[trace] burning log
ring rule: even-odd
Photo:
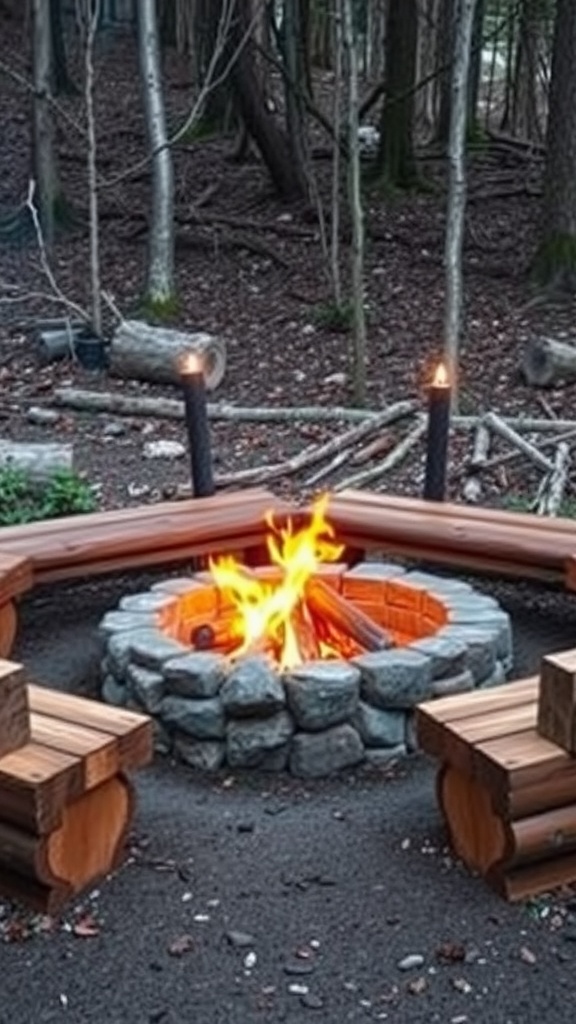
[[[379,651],[393,646],[390,634],[320,579],[312,579],[306,584],[305,595],[309,608],[315,619],[324,620],[355,642],[366,651]]]

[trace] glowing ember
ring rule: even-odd
[[[310,523],[296,533],[290,520],[285,528],[276,527],[271,516],[267,521],[271,531],[266,541],[271,562],[279,570],[277,579],[265,580],[258,578],[232,556],[224,556],[210,562],[210,570],[218,587],[225,597],[233,603],[235,614],[231,629],[232,637],[238,640],[238,645],[232,652],[232,657],[251,651],[271,652],[282,668],[291,668],[306,660],[315,653],[319,656],[335,655],[320,639],[309,639],[314,632],[311,614],[306,601],[306,585],[322,563],[337,561],[343,550],[342,546],[334,541],[332,528],[324,517],[328,499],[325,495],[315,504]]]

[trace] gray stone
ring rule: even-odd
[[[347,662],[341,661],[314,661],[295,668],[285,674],[284,681],[289,707],[299,727],[311,731],[328,728],[350,719],[354,714],[358,706],[360,682],[360,670]]]
[[[185,595],[194,589],[198,589],[198,584],[195,582],[193,577],[175,577],[173,578],[164,580],[154,583],[150,589],[155,593],[160,593],[179,596]]]
[[[478,687],[482,689],[488,688],[505,684],[506,682],[506,670],[504,664],[499,660],[497,660],[493,673],[485,679],[479,682]]]
[[[161,668],[166,661],[188,652],[188,648],[179,642],[168,637],[158,630],[151,629],[147,631],[139,630],[131,635],[131,649],[133,660],[152,669]]]
[[[290,771],[295,776],[304,778],[325,776],[360,763],[364,756],[364,748],[358,732],[350,724],[346,723],[331,728],[320,733],[297,733],[293,738],[289,762]]]
[[[132,641],[139,631],[145,636],[149,635],[150,629],[147,628],[137,631],[132,630],[115,633],[108,638],[106,651],[107,659],[111,670],[118,680],[124,680],[126,671],[132,656]]]
[[[195,740],[183,734],[174,736],[174,752],[183,762],[196,769],[209,772],[218,770],[224,763],[226,750],[224,742],[212,740]]]
[[[157,714],[160,710],[162,700],[165,694],[165,684],[163,676],[160,672],[145,668],[133,663],[128,666],[126,673],[126,681],[131,694],[137,698],[149,714]]]
[[[361,655],[353,659],[354,664],[361,670],[361,696],[368,703],[380,708],[409,708],[431,696],[432,666],[431,659],[414,650],[400,648]]]
[[[154,628],[158,621],[158,616],[155,612],[139,613],[116,611],[111,611],[105,614],[98,627],[101,634],[105,636],[109,636],[113,634],[129,631],[133,632],[140,629],[150,629]]]
[[[391,563],[371,561],[363,561],[345,572],[344,579],[381,579],[402,578],[406,579],[406,572],[404,568],[398,565]]]
[[[29,422],[36,425],[49,426],[55,425],[60,420],[60,415],[57,411],[38,406],[31,406],[26,413],[26,417]]]
[[[176,606],[176,598],[168,594],[157,593],[149,592],[127,595],[122,598],[119,606],[120,610],[134,613],[161,612]]]
[[[290,749],[290,743],[288,743],[269,751],[265,752],[258,766],[260,771],[269,772],[280,772],[285,770],[288,764]]]
[[[242,768],[260,766],[268,752],[284,747],[293,734],[294,724],[291,717],[286,710],[264,719],[258,718],[228,721],[226,733],[227,761],[230,767]]]
[[[173,696],[166,696],[162,702],[160,713],[164,724],[171,728],[178,730],[198,739],[223,739],[225,735],[225,715],[219,698],[197,699],[185,698]]]
[[[273,714],[285,707],[286,699],[284,689],[275,670],[265,657],[254,656],[240,659],[233,666],[228,677],[221,690],[221,699],[226,712],[229,716],[239,718],[265,717]]]
[[[467,582],[451,578],[447,578],[440,576],[421,570],[409,570],[404,578],[404,582],[416,584],[424,587],[431,592],[434,596],[438,594],[446,595],[457,594],[474,594],[473,588]]]
[[[394,747],[366,748],[364,764],[368,769],[385,769],[400,758],[406,756],[407,752],[405,744],[403,742]]]
[[[468,652],[467,665],[472,674],[475,684],[486,678],[494,671],[496,663],[496,656],[497,634],[487,629],[479,629],[474,626],[447,625],[441,628],[437,635],[461,641],[467,645]]]
[[[460,616],[460,621],[464,623],[473,623],[487,612],[492,611],[499,611],[500,607],[497,601],[493,598],[487,595],[482,595],[474,592],[471,594],[462,594],[457,593],[443,596],[443,602],[449,614],[456,614]]]
[[[166,756],[170,754],[172,750],[172,740],[169,732],[156,717],[153,721],[153,743],[154,751],[162,755]]]
[[[404,742],[405,712],[401,710],[383,710],[360,701],[353,723],[357,729],[365,745],[369,747],[394,747]]]
[[[191,652],[181,657],[171,659],[164,664],[163,671],[169,693],[179,696],[188,697],[213,697],[218,693],[225,679],[228,668],[228,662],[222,655],[210,652]]]
[[[431,660],[432,680],[459,674],[465,669],[467,656],[467,648],[465,642],[436,635],[419,639],[410,644],[409,648],[426,656]]]
[[[109,674],[104,677],[101,693],[103,700],[107,703],[118,707],[125,706],[128,695],[125,686],[118,682],[114,675]]]
[[[432,686],[432,697],[441,697],[463,692],[467,692],[474,689],[474,679],[471,671],[467,669],[458,674],[441,678],[433,681]]]
[[[419,749],[416,726],[415,714],[407,714],[405,720],[405,732],[404,741],[406,749],[408,753],[414,753]]]
[[[502,610],[498,610],[490,613],[475,623],[476,628],[485,630],[494,631],[496,635],[496,652],[497,658],[506,662],[512,658],[513,652],[512,627],[510,616]]]

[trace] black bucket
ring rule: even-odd
[[[105,369],[107,365],[106,350],[105,343],[99,338],[92,335],[86,334],[77,336],[74,343],[74,349],[76,357],[83,368],[89,371],[100,371]]]

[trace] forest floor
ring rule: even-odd
[[[271,189],[264,167],[253,153],[243,164],[230,160],[234,139],[190,140],[175,149],[178,314],[173,324],[181,329],[209,331],[225,339],[228,355],[227,375],[211,399],[246,407],[351,405],[350,334],[322,325],[332,301],[317,221],[307,210],[280,202]],[[503,143],[488,143],[469,154],[469,195],[464,253],[466,328],[460,371],[461,413],[477,415],[491,408],[506,415],[571,418],[576,384],[541,393],[524,383],[518,367],[527,339],[540,333],[570,336],[573,305],[541,304],[530,288],[528,268],[538,240],[542,155]],[[76,465],[98,492],[102,508],[171,496],[188,478],[188,460],[143,460],[144,441],[185,438],[183,424],[139,417],[123,418],[62,411],[57,423],[48,427],[28,422],[31,406],[49,406],[54,387],[70,385],[137,396],[176,395],[176,390],[89,373],[71,361],[39,366],[34,341],[36,322],[60,313],[40,264],[34,237],[0,245],[0,285],[17,286],[20,292],[0,295],[0,372],[2,435],[15,440],[61,440],[74,443]],[[415,398],[425,406],[425,389],[442,349],[444,300],[445,162],[426,150],[419,166],[428,190],[391,198],[366,187],[366,310],[368,329],[368,402],[375,411],[402,398]],[[152,196],[145,133],[133,38],[105,37],[97,57],[96,110],[99,166],[103,181],[100,195],[102,284],[125,316],[138,316],[146,265],[146,225]],[[68,298],[89,308],[89,250],[86,223],[87,197],[82,98],[75,96],[58,99],[66,115],[58,120],[60,167],[65,197],[79,215],[76,226],[60,233],[50,261],[58,286]],[[279,461],[344,430],[344,423],[303,421],[286,423],[214,422],[212,429],[215,469],[221,473]],[[0,214],[25,201],[29,176],[28,97],[20,85],[3,76]],[[534,496],[539,478],[520,461],[487,476],[483,499],[488,504],[529,502]],[[180,125],[189,104],[189,70],[185,61],[172,55],[165,65],[169,125]],[[419,494],[423,476],[423,441],[398,468],[374,484],[392,492]],[[471,449],[471,434],[453,433],[449,485],[451,497],[461,497],[463,461]],[[0,58],[22,71],[26,69],[19,32],[13,28],[2,34]],[[319,155],[313,162],[319,195],[329,211],[331,161]],[[304,474],[277,479],[273,488],[297,498],[304,496]],[[345,217],[341,256],[344,283],[349,279],[349,235]],[[390,428],[384,442],[391,449],[409,427]],[[329,93],[330,77],[319,77],[319,95]],[[329,487],[345,474],[344,469],[325,480]],[[81,82],[81,71],[72,60],[72,75]],[[116,179],[134,165],[138,171]]]
[[[375,777],[359,772],[313,783],[263,776],[199,778],[184,768],[160,760],[138,778],[139,814],[128,866],[57,920],[25,914],[0,901],[1,1024],[72,1021],[76,1024],[175,1024],[194,1019],[206,1024],[402,1021],[411,1024],[562,1023],[573,1019],[576,901],[571,890],[511,908],[456,862],[447,849],[434,797],[432,767],[417,755]],[[214,399],[251,407],[351,404],[353,395],[348,371],[350,336],[319,325],[330,299],[317,226],[306,211],[279,203],[257,158],[231,163],[232,139],[188,142],[175,153],[178,227],[177,270],[181,328],[211,331],[227,339],[229,368]],[[546,402],[523,383],[518,368],[523,346],[533,333],[571,334],[573,308],[536,304],[527,276],[538,235],[541,159],[507,146],[487,146],[471,155],[465,256],[466,336],[461,365],[462,412],[571,418],[576,386],[546,392]],[[174,396],[174,390],[89,374],[72,362],[38,365],[34,342],[34,320],[56,315],[49,293],[34,241],[0,246],[0,280],[21,288],[19,302],[0,303],[0,433],[15,440],[73,442],[77,466],[98,489],[101,506],[111,508],[170,495],[187,479],[187,459],[145,461],[142,448],[149,439],[184,439],[183,426],[174,422],[62,412],[54,427],[29,423],[31,406],[50,406],[54,387],[70,385],[137,396]],[[431,157],[420,168],[433,187],[427,192],[389,199],[366,193],[369,402],[375,411],[404,397],[425,401],[425,385],[441,350],[444,289],[445,166]],[[138,588],[138,578],[34,593],[22,606],[22,628],[15,654],[42,683],[92,693],[98,682],[97,622],[125,588]],[[136,314],[144,280],[151,176],[146,168],[101,192],[103,283],[125,315]],[[146,146],[133,40],[107,41],[98,56],[97,111],[100,173],[108,180],[145,156]],[[543,653],[573,644],[575,607],[568,597],[518,585],[504,590],[490,583],[514,619],[518,673],[534,671]],[[302,422],[285,424],[213,423],[215,468],[226,472],[284,458],[345,428],[342,423]],[[2,78],[0,214],[25,201],[29,174],[28,96],[6,77]],[[59,236],[51,261],[59,286],[74,302],[89,303],[88,236],[79,226]],[[59,132],[61,169],[66,197],[82,214],[87,210],[84,138],[61,119]],[[491,476],[483,500],[493,503],[531,500],[538,483],[532,472],[512,471]],[[184,61],[166,61],[168,107],[173,125],[187,112],[189,73]],[[423,452],[419,450],[383,481],[388,490],[417,495],[421,489]],[[0,59],[26,72],[18,31],[0,32]],[[450,494],[460,498],[459,467],[471,441],[456,435],[451,448]],[[298,498],[304,495],[301,476],[275,480],[274,489]],[[320,194],[329,196],[329,160],[316,160]],[[72,96],[61,101],[68,115],[82,119],[82,101]],[[391,431],[391,446],[404,428]]]

